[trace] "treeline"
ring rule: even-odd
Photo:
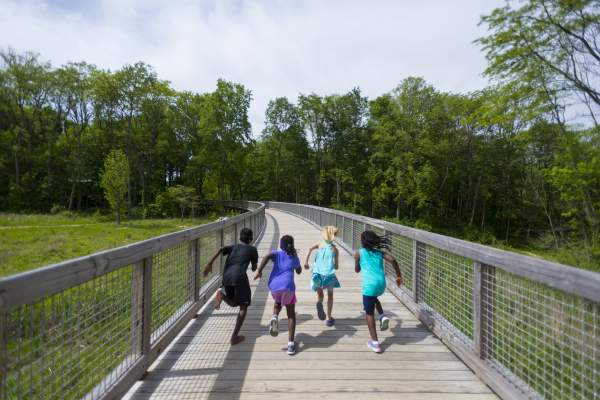
[[[121,149],[129,161],[127,205],[129,216],[159,216],[178,208],[168,204],[168,188],[179,184],[193,189],[194,199],[242,198],[300,202],[340,208],[374,216],[395,218],[405,223],[485,242],[502,241],[522,246],[535,242],[537,247],[551,249],[570,247],[575,258],[561,261],[594,266],[600,265],[600,131],[596,119],[600,106],[600,52],[597,44],[600,22],[595,2],[560,2],[531,0],[500,8],[481,20],[491,32],[479,41],[490,63],[486,73],[495,84],[482,90],[468,94],[442,93],[420,78],[408,77],[386,94],[368,100],[357,87],[346,94],[301,95],[296,99],[278,98],[271,101],[265,113],[265,128],[259,138],[252,138],[248,115],[252,92],[243,85],[219,80],[213,93],[176,92],[146,64],[128,65],[117,71],[104,71],[82,62],[53,68],[33,54],[2,53],[3,64],[0,70],[0,202],[1,209],[46,211],[57,205],[73,210],[107,207],[99,181],[104,160],[111,150]]]
[[[130,214],[145,214],[155,199],[170,185],[183,184],[193,187],[201,197],[244,197],[245,166],[243,162],[252,142],[248,113],[251,97],[250,91],[242,85],[219,80],[214,92],[200,94],[174,91],[167,82],[159,79],[151,67],[141,62],[113,72],[102,70],[84,62],[72,63],[56,68],[40,61],[38,56],[30,53],[20,54],[10,51],[0,54],[3,64],[0,70],[0,127],[2,151],[0,155],[0,204],[3,209],[45,211],[58,204],[72,211],[106,206],[100,183],[100,175],[105,157],[113,149],[122,149],[128,158],[130,171],[128,185],[127,207]]]

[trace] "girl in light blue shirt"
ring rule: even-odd
[[[309,269],[309,262],[312,251],[318,249],[314,259],[311,280],[311,289],[317,293],[317,300],[316,307],[319,320],[326,320],[326,326],[333,326],[336,320],[332,317],[333,297],[333,292],[334,288],[340,288],[341,286],[335,274],[339,266],[338,261],[338,250],[333,241],[338,229],[333,226],[325,226],[322,230],[323,241],[310,247],[305,262],[305,269]],[[327,317],[323,309],[324,289],[326,289],[328,294],[327,313]]]
[[[402,283],[401,271],[395,258],[385,250],[389,247],[390,242],[388,238],[377,235],[374,231],[366,230],[361,235],[361,240],[362,248],[355,252],[355,271],[362,274],[362,284],[363,306],[366,315],[366,319],[371,339],[367,342],[367,346],[374,352],[379,353],[382,351],[378,340],[375,324],[374,311],[376,307],[379,314],[380,326],[381,331],[389,328],[389,320],[384,314],[382,306],[378,298],[385,292],[386,286],[384,260],[390,262],[396,272],[397,276],[396,282],[399,287]]]

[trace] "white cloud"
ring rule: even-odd
[[[160,78],[170,80],[175,88],[200,92],[213,90],[216,80],[222,78],[242,83],[253,91],[254,99],[251,109],[251,120],[256,136],[263,127],[264,111],[269,100],[277,96],[297,97],[299,93],[342,93],[357,85],[371,98],[389,91],[409,75],[421,76],[440,90],[466,92],[483,87],[487,83],[481,76],[486,63],[481,50],[471,42],[485,32],[477,26],[480,16],[503,4],[503,0],[481,0],[377,1],[299,1],[267,0],[193,1],[101,0],[77,3],[68,0],[42,1],[0,0],[0,47],[36,51],[56,65],[71,61],[85,60],[103,68],[117,69],[124,64],[142,60],[154,66]]]

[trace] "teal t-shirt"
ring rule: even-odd
[[[335,260],[334,255],[333,246],[330,242],[323,247],[318,250],[315,256],[314,265],[312,271],[313,273],[317,273],[324,276],[333,275],[335,272],[334,264]]]
[[[360,260],[360,265],[362,276],[362,294],[366,296],[380,296],[384,293],[386,286],[385,273],[383,259],[383,252],[379,250],[373,250],[373,251],[362,248],[359,250]]]

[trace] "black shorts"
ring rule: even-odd
[[[251,290],[249,284],[244,285],[232,286],[224,286],[225,295],[228,299],[236,303],[236,305],[250,305],[251,301]]]
[[[376,296],[369,296],[363,295],[363,306],[364,310],[367,315],[374,315],[374,312],[375,308],[377,302],[378,304],[378,297]]]

